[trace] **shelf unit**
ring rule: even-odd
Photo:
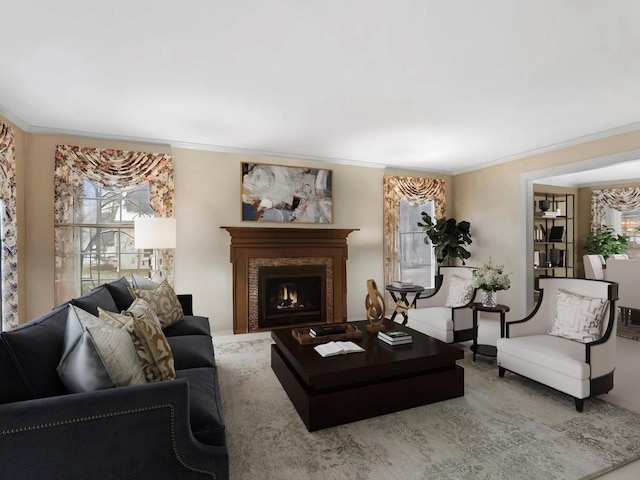
[[[574,277],[575,267],[575,194],[534,192],[533,228],[534,238],[534,276],[542,275],[558,277]],[[557,230],[563,227],[564,233],[561,241],[550,241],[550,233],[553,227]],[[556,216],[545,216],[539,205],[541,200],[549,200],[549,207],[548,212],[556,212]]]

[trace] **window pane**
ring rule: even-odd
[[[433,202],[412,205],[403,198],[400,203],[399,232],[399,250],[398,255],[400,262],[401,280],[406,281],[411,281],[415,284],[429,288],[434,285],[434,278],[436,271],[434,264],[432,247],[430,243],[425,244],[424,240],[426,236],[417,223],[422,221],[422,212],[426,212],[433,217]]]
[[[78,276],[81,293],[85,293],[102,284],[124,276],[130,278],[134,272],[144,276],[149,274],[151,250],[138,250],[134,248],[134,235],[133,220],[139,216],[152,216],[153,212],[149,204],[150,194],[148,184],[128,191],[117,191],[105,189],[85,181],[81,188],[77,189],[74,200],[74,222],[82,225],[74,226],[75,252],[78,258]],[[87,224],[96,224],[88,227]]]
[[[629,237],[627,254],[629,255],[629,258],[640,259],[640,233],[637,228],[640,228],[640,209],[629,212],[623,212],[621,218],[621,233]]]

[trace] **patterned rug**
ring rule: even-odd
[[[617,335],[621,337],[628,338],[633,340],[640,341],[640,324],[632,323],[629,322],[626,326],[623,322],[619,322],[617,329]]]
[[[480,356],[477,363],[472,363],[468,350],[461,364],[465,369],[465,397],[450,400],[310,433],[306,429],[270,367],[270,339],[215,344],[229,447],[231,480],[337,480],[536,479],[576,479],[591,478],[640,458],[640,415],[598,399],[586,400],[583,414],[576,412],[573,400],[567,396],[508,372],[502,380],[498,376],[495,360]]]
[[[640,310],[632,309],[619,309],[618,314],[617,336],[627,338],[633,340],[640,341]]]

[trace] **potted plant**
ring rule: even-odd
[[[466,221],[456,222],[455,218],[444,218],[438,219],[434,222],[430,215],[425,212],[421,212],[424,223],[418,221],[418,225],[427,234],[423,241],[427,244],[432,243],[434,247],[434,253],[438,263],[444,266],[449,266],[451,258],[460,258],[465,266],[465,260],[470,257],[470,252],[464,247],[472,243],[470,231],[470,223]]]
[[[472,282],[473,287],[481,290],[481,301],[483,306],[493,308],[497,306],[497,291],[502,290],[506,290],[510,288],[510,283],[509,274],[504,273],[504,266],[494,264],[490,258],[489,262],[474,270],[472,274],[473,279]]]
[[[605,261],[606,261],[608,257],[614,254],[621,254],[626,253],[628,246],[628,241],[629,237],[625,235],[618,235],[612,227],[604,225],[603,224],[598,232],[590,232],[584,235],[586,241],[585,250],[588,255],[602,255]]]

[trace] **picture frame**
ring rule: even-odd
[[[241,185],[242,221],[250,221],[284,223],[333,223],[333,170],[257,163],[241,162]]]

